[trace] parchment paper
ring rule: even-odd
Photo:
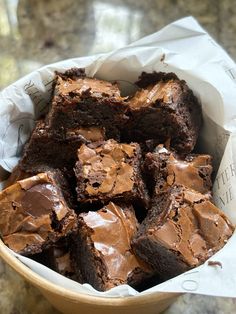
[[[229,217],[234,224],[236,223],[236,155],[236,101],[236,64],[227,54],[192,17],[187,17],[170,24],[161,30],[130,45],[107,54],[71,59],[46,66],[30,74],[3,90],[0,94],[0,157],[1,175],[4,170],[11,171],[18,161],[24,144],[28,138],[34,126],[34,121],[46,110],[50,97],[53,79],[55,70],[62,71],[72,67],[85,67],[87,75],[113,81],[119,81],[124,94],[128,94],[133,90],[135,82],[142,71],[150,72],[155,71],[175,72],[181,79],[185,79],[203,105],[204,124],[199,139],[198,147],[200,151],[212,154],[214,158],[214,167],[218,171],[214,184],[214,198],[216,203]],[[106,292],[98,292],[87,284],[81,285],[60,275],[44,266],[24,257],[11,252],[26,265],[43,277],[57,284],[72,290],[82,293],[112,297],[135,295],[136,296],[154,291],[165,292],[186,292],[217,296],[236,297],[236,232],[222,249],[209,260],[220,262],[222,266],[209,266],[208,261],[201,266],[143,292],[139,293],[127,285],[123,285]]]

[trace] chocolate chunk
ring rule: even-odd
[[[78,234],[75,238],[74,251],[74,257],[78,267],[81,271],[84,281],[90,283],[96,290],[104,291],[118,285],[127,283],[134,287],[138,286],[142,282],[148,279],[154,274],[151,269],[144,263],[139,261],[133,253],[130,246],[131,237],[136,233],[138,225],[132,206],[119,206],[111,202],[98,211],[79,214]]]
[[[159,274],[162,278],[166,280],[201,264],[207,259],[224,246],[227,241],[232,235],[234,228],[224,214],[224,213],[211,203],[208,196],[189,189],[182,186],[174,186],[159,195],[159,202],[149,211],[147,216],[141,225],[137,235],[133,238],[132,246],[136,255],[145,262],[150,264]]]
[[[66,195],[65,191],[62,192],[58,178],[58,173],[46,172],[32,177],[21,180],[11,186],[0,192],[0,228],[4,243],[17,253],[28,255],[38,253],[62,237],[70,233],[76,226],[76,215],[73,210],[69,208],[63,193]]]
[[[110,200],[121,200],[125,202],[140,202],[147,207],[149,203],[149,199],[145,185],[143,181],[140,169],[141,160],[141,153],[139,145],[135,143],[127,144],[122,144],[113,140],[109,140],[101,143],[94,143],[86,145],[82,145],[78,151],[78,162],[76,163],[75,172],[77,179],[77,189],[78,201],[86,203],[87,202],[106,202]]]

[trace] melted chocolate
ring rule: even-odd
[[[146,271],[150,271],[148,267],[138,260],[132,252],[130,244],[132,236],[136,233],[138,224],[133,211],[131,210],[123,210],[121,207],[111,202],[106,206],[96,212],[90,212],[86,214],[81,214],[80,217],[82,217],[87,226],[92,230],[91,238],[95,248],[100,254],[106,266],[107,274],[110,280],[117,280],[121,282],[127,282],[127,279],[130,273],[137,268],[142,268],[146,267]],[[110,283],[111,285],[107,289],[112,287],[115,283]]]
[[[73,211],[68,208],[63,197],[56,184],[51,173],[42,173],[30,178],[19,181],[11,186],[0,192],[0,205],[1,209],[0,216],[0,229],[5,243],[12,249],[17,252],[24,253],[28,252],[28,247],[34,247],[32,253],[36,253],[41,251],[41,246],[44,245],[51,233],[55,233],[52,226],[54,219],[59,223],[63,221],[67,216],[67,220],[63,228],[65,233],[74,226],[75,218]]]
[[[155,239],[167,248],[174,251],[178,252],[189,266],[193,267],[198,265],[203,262],[221,248],[232,234],[233,230],[233,227],[224,214],[205,197],[201,194],[186,190],[183,194],[183,200],[186,204],[180,205],[173,198],[168,216],[163,223],[158,226],[155,231]],[[178,207],[177,216],[174,208]]]
[[[68,137],[81,135],[82,136],[88,141],[94,142],[97,141],[101,141],[105,139],[105,132],[104,128],[96,127],[79,127],[81,128],[69,129],[67,130],[66,135]]]
[[[189,189],[182,186],[175,186],[170,188],[167,192],[159,196],[159,202],[157,206],[161,207],[161,211],[157,211],[155,207],[150,210],[146,218],[141,225],[140,231],[133,241],[135,252],[147,262],[155,269],[166,279],[174,276],[193,267],[200,265],[207,259],[224,246],[227,241],[232,235],[234,228],[222,211],[210,202],[208,196]]]
[[[95,195],[101,193],[107,193],[120,194],[132,190],[134,184],[133,177],[134,171],[132,166],[126,160],[134,156],[136,147],[135,144],[120,144],[112,140],[108,140],[103,146],[98,146],[97,148],[93,149],[85,145],[82,145],[78,152],[78,157],[82,166],[84,178],[89,181],[86,185],[86,192],[90,195]]]
[[[118,88],[117,84],[113,84],[109,82],[95,79],[93,78],[79,78],[75,80],[71,79],[70,78],[64,81],[62,77],[58,76],[57,91],[59,94],[64,95],[68,95],[69,93],[73,93],[78,96],[79,95],[83,94],[84,92],[88,92],[92,94],[94,97],[99,98],[108,96],[109,97],[120,97],[120,92]]]
[[[144,89],[137,91],[135,95],[131,100],[129,104],[132,109],[138,109],[142,107],[148,107],[151,105],[149,104],[154,104],[158,101],[162,101],[164,103],[168,103],[177,102],[177,100],[181,91],[181,87],[178,82],[173,81],[175,80],[171,80],[167,82],[165,82],[161,81],[154,85],[151,85]]]
[[[163,189],[167,188],[175,184],[185,186],[201,193],[209,193],[211,188],[211,172],[212,174],[211,157],[208,155],[188,155],[185,157],[179,156],[175,153],[163,147],[163,145],[159,145],[156,149],[154,153],[148,153],[146,159],[147,163],[151,161],[151,167],[155,172],[157,187],[156,193],[158,193]],[[159,184],[158,180],[162,180]]]

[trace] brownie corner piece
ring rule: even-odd
[[[43,172],[55,168],[63,169],[66,168],[72,171],[77,155],[77,150],[83,143],[87,143],[95,141],[101,141],[105,139],[104,129],[101,127],[86,127],[71,128],[66,130],[65,134],[56,135],[45,120],[38,120],[28,142],[24,147],[22,157],[19,163],[19,167],[22,171],[34,173]]]
[[[154,72],[152,73],[143,73],[137,83],[141,89],[137,91],[135,95],[131,98],[128,104],[129,120],[123,136],[126,140],[143,141],[153,139],[159,139],[162,144],[169,139],[171,147],[182,153],[188,153],[192,151],[195,145],[202,122],[202,117],[201,106],[191,90],[187,85],[185,81],[179,79],[175,74],[171,73]]]
[[[121,97],[118,85],[107,81],[89,77],[86,76],[84,71],[78,69],[78,75],[75,68],[74,70],[73,68],[72,75],[68,74],[69,70],[64,74],[57,74],[55,86],[54,96],[52,100],[51,109],[47,118],[47,120],[51,128],[57,133],[65,132],[66,128],[97,126],[101,126],[105,128],[107,138],[120,138],[120,129],[126,120],[125,112],[127,108],[125,101],[126,98]]]
[[[74,67],[69,69],[64,72],[55,71],[55,76],[56,74],[55,80],[57,84],[61,84],[58,82],[60,78],[65,81],[69,79],[74,80],[78,79],[79,78],[85,78],[86,76],[85,69],[83,68]]]
[[[169,279],[203,263],[216,252],[223,247],[232,234],[234,228],[223,212],[211,203],[208,196],[182,186],[171,186],[167,191],[159,194],[159,200],[155,206],[149,210],[148,215],[142,223],[137,234],[133,239],[132,246],[136,255],[141,259],[152,266],[164,280]]]
[[[134,287],[138,286],[144,281],[148,280],[153,274],[152,269],[144,263],[136,258],[131,249],[130,245],[132,236],[136,233],[138,224],[132,206],[120,205],[111,202],[97,211],[79,214],[78,231],[74,239],[75,245],[74,258],[78,267],[81,271],[84,281],[89,283],[96,289],[100,291],[105,291],[121,284],[129,284]]]
[[[77,217],[73,209],[69,207],[65,198],[59,182],[60,178],[57,172],[49,171],[19,181],[0,192],[0,205],[1,209],[0,216],[0,230],[5,244],[9,246],[14,251],[21,254],[28,255],[39,253],[61,238],[71,233],[77,226]]]
[[[158,145],[152,153],[150,152],[145,155],[144,167],[147,175],[155,190],[155,194],[159,193],[171,186],[176,184],[185,186],[198,192],[203,194],[207,193],[211,194],[212,183],[211,179],[212,169],[212,157],[207,154],[198,154],[178,155],[175,151],[168,149],[162,145]]]
[[[75,172],[77,179],[77,189],[78,201],[83,202],[100,202],[104,203],[114,199],[125,202],[140,202],[147,208],[149,203],[149,198],[147,190],[141,174],[141,162],[142,158],[139,144],[135,143],[125,144],[117,142],[113,140],[109,140],[99,143],[94,143],[86,145],[82,145],[78,151],[78,160],[75,167]]]

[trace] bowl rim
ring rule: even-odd
[[[110,297],[96,296],[83,293],[76,292],[62,287],[42,277],[25,265],[13,255],[10,252],[10,251],[0,238],[0,257],[12,268],[26,280],[41,290],[46,291],[52,294],[55,294],[76,303],[80,302],[90,304],[94,304],[104,306],[128,306],[140,304],[152,303],[160,301],[166,299],[174,298],[179,296],[183,293],[170,293],[152,292],[148,294],[134,296],[122,297]]]

